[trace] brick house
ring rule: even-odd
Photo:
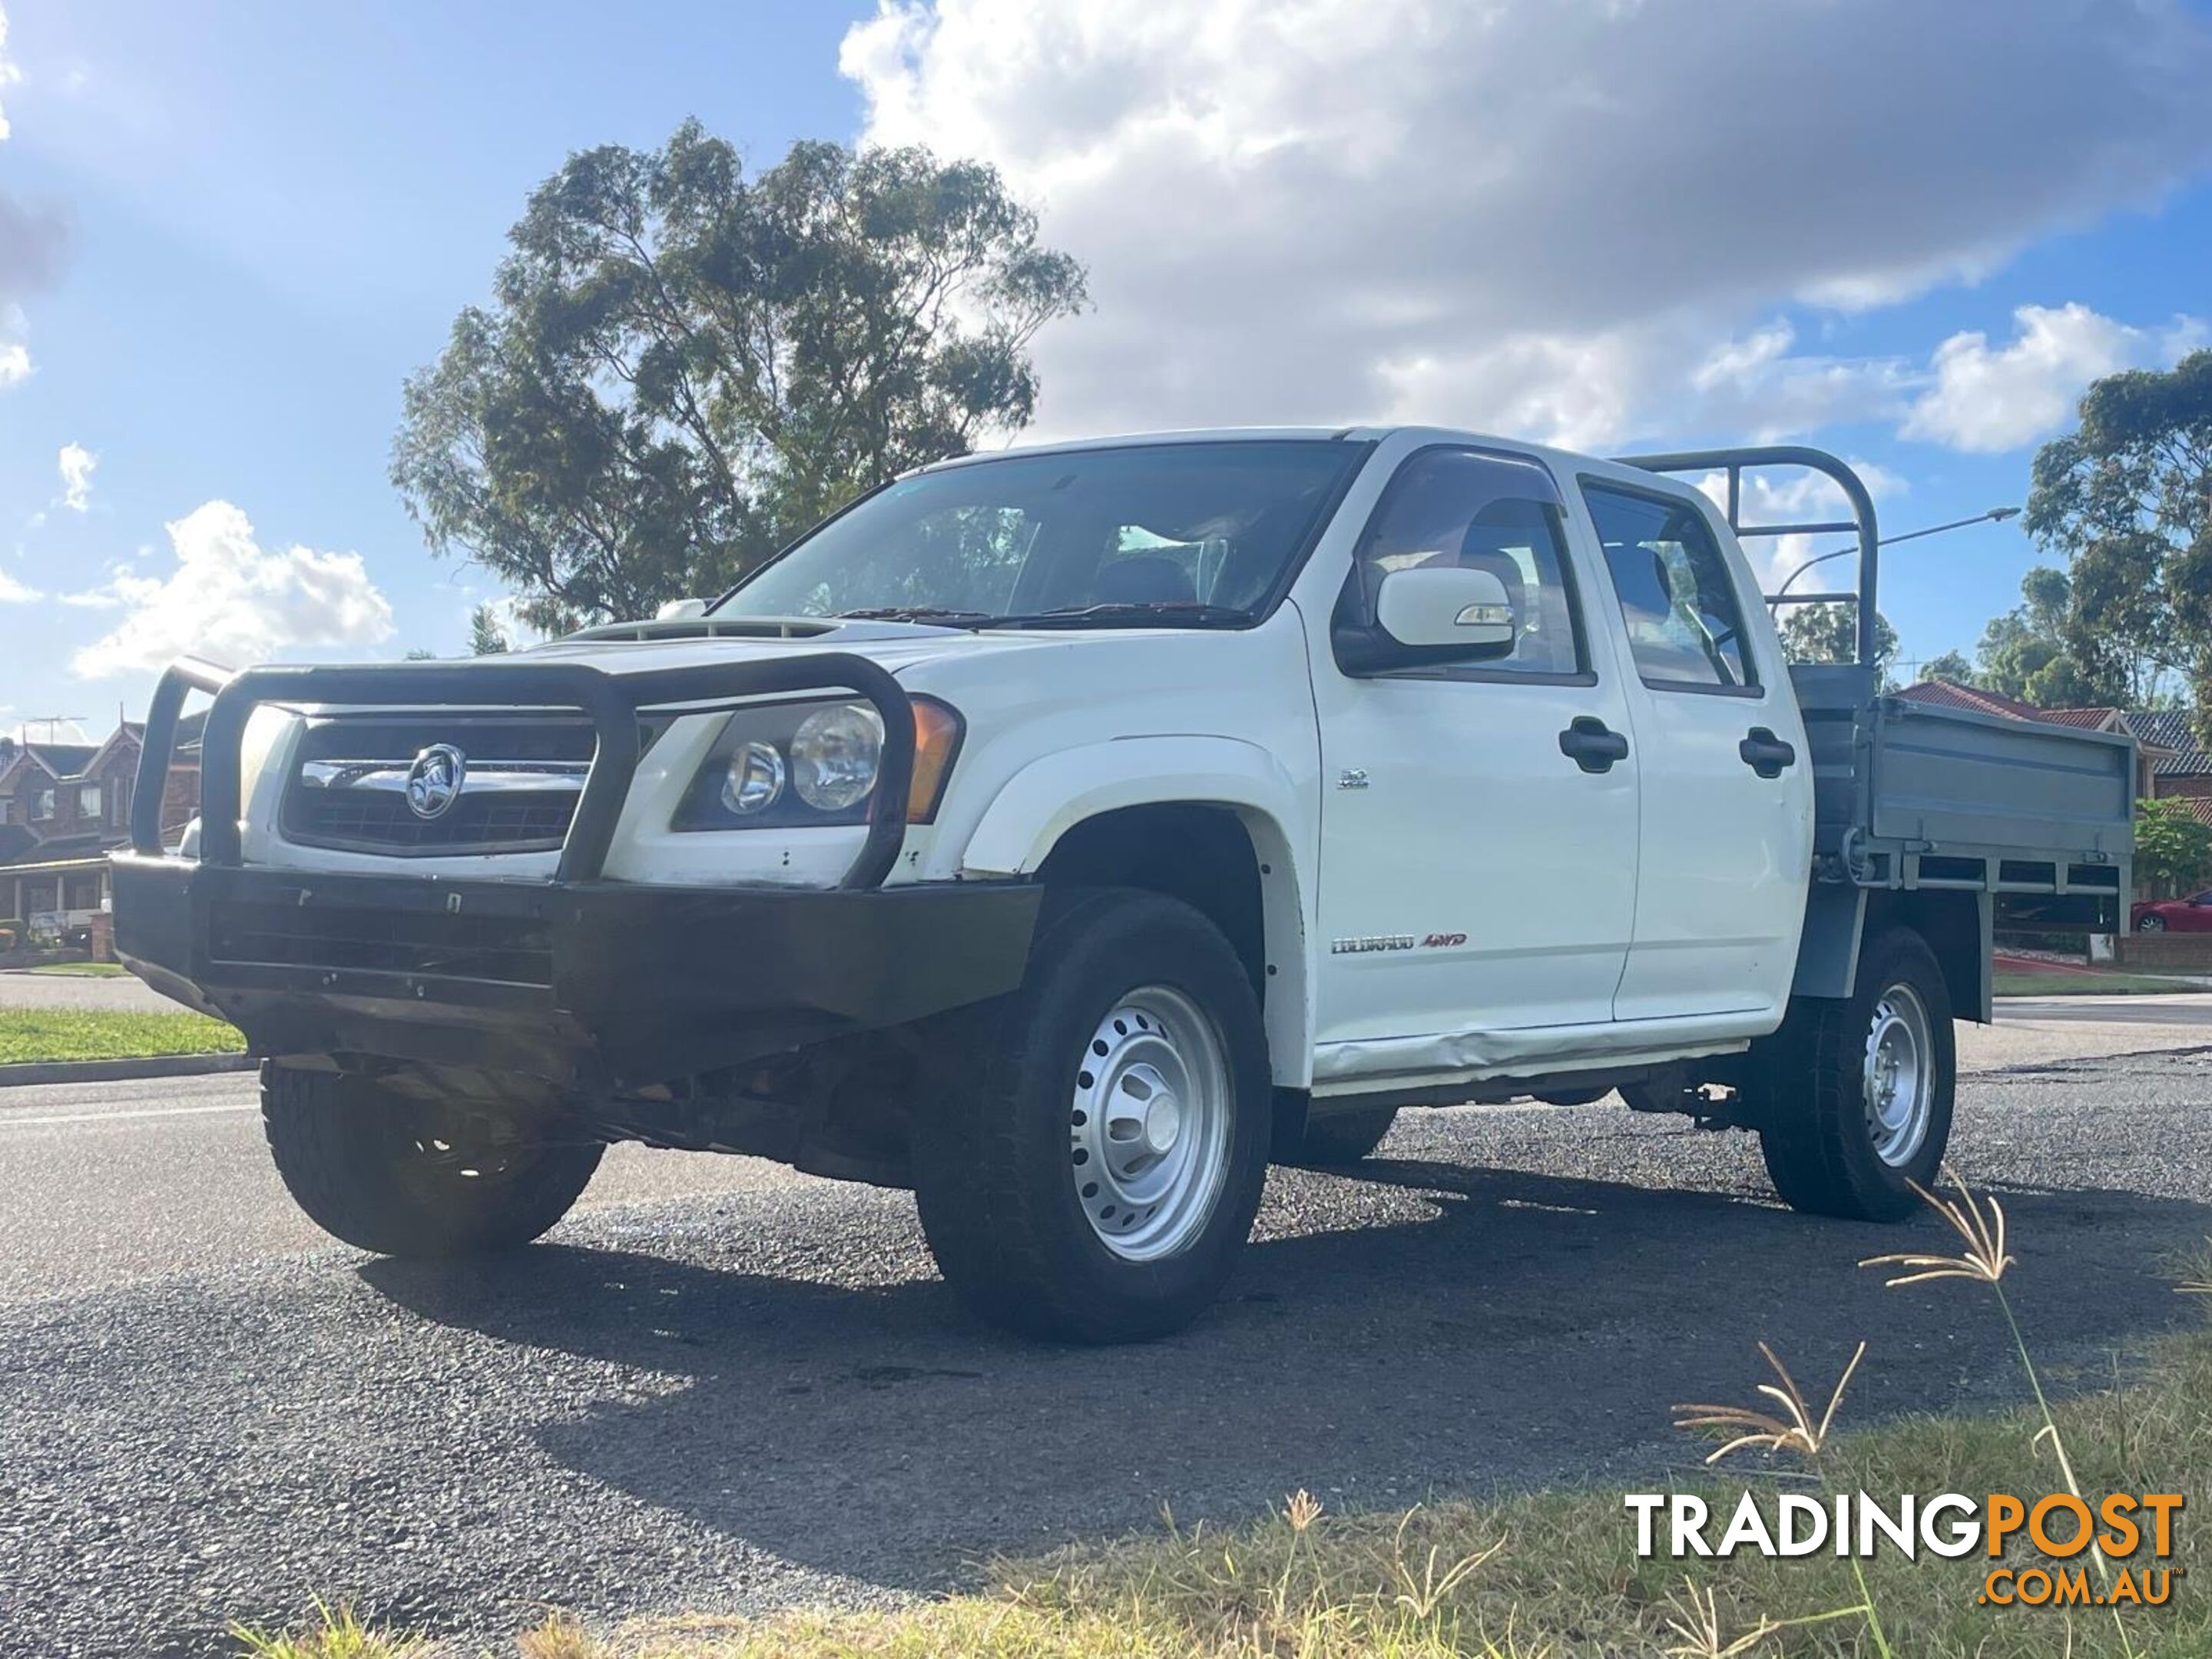
[[[36,931],[52,931],[68,917],[106,911],[112,902],[106,871],[108,852],[128,842],[131,803],[143,743],[143,726],[126,721],[100,745],[0,741],[0,918],[29,921]],[[165,786],[161,821],[164,842],[173,842],[198,808],[198,720],[180,726],[179,750]]]

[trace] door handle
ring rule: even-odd
[[[1607,727],[1603,721],[1593,716],[1578,716],[1559,735],[1559,749],[1586,773],[1602,774],[1629,755],[1628,738]]]
[[[1777,779],[1784,769],[1794,764],[1796,756],[1794,745],[1778,738],[1769,728],[1753,727],[1739,745],[1740,757],[1762,779]]]

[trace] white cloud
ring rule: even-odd
[[[159,667],[177,655],[191,653],[235,665],[256,662],[292,647],[371,645],[389,638],[393,631],[392,607],[371,581],[358,554],[322,551],[299,545],[280,551],[263,550],[244,512],[218,499],[166,526],[177,557],[176,568],[164,579],[118,572],[106,591],[131,613],[112,631],[75,654],[76,673],[89,678]]]
[[[2183,319],[2167,331],[2155,332],[2120,324],[2077,302],[2056,308],[2025,306],[2014,312],[2018,334],[2011,343],[1993,349],[1983,331],[1958,332],[1940,343],[1933,356],[1934,385],[1914,403],[1901,434],[1975,452],[1998,452],[2021,447],[2066,425],[2080,394],[2094,380],[2126,368],[2169,362],[2202,338],[2202,325]]]
[[[1752,526],[1849,520],[1851,514],[1841,486],[1826,475],[1806,468],[1750,471],[1741,475],[1741,521]],[[1792,534],[1746,538],[1742,544],[1764,590],[1772,592],[1816,554],[1853,544],[1837,538]],[[1881,465],[1857,456],[1845,458],[1877,503],[1908,490],[1907,481]],[[1727,474],[1714,471],[1692,481],[1725,513],[1727,501]],[[1824,586],[1841,588],[1855,580],[1856,561],[1839,559],[1820,567],[1821,570],[1843,573]],[[1808,579],[1810,587],[1825,585]]]
[[[8,21],[5,9],[0,6],[0,91],[21,82],[21,71],[7,51]],[[0,106],[0,142],[10,137],[10,127],[3,106]]]
[[[43,597],[39,592],[25,586],[3,571],[0,571],[0,605],[31,603]]]
[[[19,743],[40,743],[82,745],[100,742],[100,735],[90,732],[81,720],[66,718],[38,718],[17,722],[5,730],[5,735],[12,737]],[[11,707],[0,709],[0,713],[13,713]]]
[[[0,392],[21,382],[33,374],[33,365],[25,340],[27,325],[15,297],[50,286],[57,276],[68,241],[68,217],[57,208],[28,206],[0,191]],[[0,94],[21,81],[21,71],[7,51],[8,20],[4,6],[0,6]],[[9,139],[11,130],[4,106],[0,104],[0,142]]]
[[[1096,311],[1039,337],[1042,433],[1227,422],[1424,418],[1599,443],[1728,423],[1787,428],[1902,404],[1898,368],[1790,358],[1787,330],[1738,331],[1789,302],[1875,304],[1991,267],[2035,236],[2154,196],[2212,159],[2200,88],[2212,78],[2212,27],[2178,0],[2086,8],[2074,0],[2018,0],[1996,30],[1980,8],[1901,0],[1494,0],[1482,7],[1408,0],[883,0],[878,15],[847,33],[840,64],[867,98],[866,137],[990,160],[1042,213],[1044,237],[1088,264]]]
[[[58,453],[58,469],[63,486],[62,505],[72,511],[82,513],[88,511],[93,477],[98,464],[98,456],[74,441],[63,445]]]

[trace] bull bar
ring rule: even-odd
[[[355,1054],[387,1060],[515,1071],[575,1089],[623,1090],[668,1082],[829,1036],[909,1022],[1013,990],[1024,969],[1040,890],[1027,883],[883,885],[901,854],[916,748],[911,700],[887,670],[863,656],[826,652],[616,674],[586,665],[507,660],[253,669],[234,674],[187,658],[164,672],[151,700],[131,816],[131,850],[114,858],[118,951],[132,969],[172,998],[233,1021],[262,1056]],[[246,865],[241,831],[243,737],[254,710],[270,705],[448,710],[580,709],[594,726],[597,748],[550,880],[314,871]],[[605,879],[604,868],[641,759],[642,713],[715,714],[756,697],[813,690],[854,692],[880,714],[884,742],[862,846],[835,888],[672,885]],[[170,854],[161,845],[161,808],[184,700],[195,690],[213,694],[203,739],[201,830],[197,860]]]

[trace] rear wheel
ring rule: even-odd
[[[1313,1168],[1334,1168],[1357,1164],[1372,1153],[1387,1136],[1395,1121],[1398,1109],[1382,1106],[1308,1118],[1297,1146],[1280,1161]]]
[[[1269,1072],[1258,1001],[1241,963],[1219,931],[1188,905],[1149,892],[1101,890],[1048,896],[1022,989],[943,1033],[916,1115],[913,1164],[921,1225],[945,1279],[984,1318],[1031,1334],[1096,1343],[1140,1340],[1181,1328],[1215,1297],[1249,1232],[1264,1180],[1271,1124]]]
[[[1900,927],[1880,935],[1865,948],[1851,1000],[1802,1003],[1776,1041],[1783,1045],[1761,1068],[1767,1098],[1760,1103],[1762,1149],[1768,1170],[1780,1196],[1799,1211],[1859,1219],[1896,1220],[1911,1212],[1918,1201],[1911,1186],[1931,1187],[1948,1145],[1954,1109],[1955,1044],[1948,988],[1933,955],[1917,934]]]
[[[2139,918],[2136,925],[2137,932],[2144,933],[2156,933],[2166,932],[2168,925],[2164,918],[2155,913],[2147,913]]]
[[[377,1253],[402,1257],[453,1257],[512,1249],[534,1240],[562,1218],[586,1187],[605,1148],[597,1143],[548,1142],[511,1122],[402,1098],[340,1073],[304,1071],[268,1064],[261,1071],[264,1133],[281,1178],[301,1208],[323,1229],[347,1243]]]

